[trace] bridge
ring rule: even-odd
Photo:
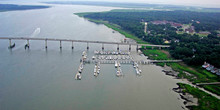
[[[29,41],[32,40],[46,41],[45,42],[45,48],[47,48],[47,41],[56,41],[60,42],[60,48],[62,48],[62,42],[72,42],[72,50],[74,47],[73,43],[76,42],[83,43],[87,43],[87,49],[89,49],[89,43],[95,43],[102,44],[102,49],[104,49],[104,44],[113,44],[117,45],[117,50],[119,50],[119,45],[127,45],[129,46],[129,50],[131,50],[131,46],[133,45],[137,46],[137,50],[139,46],[151,46],[152,48],[154,47],[158,47],[159,49],[163,48],[167,48],[171,46],[167,45],[160,45],[144,44],[131,43],[121,42],[113,42],[99,41],[83,40],[78,40],[68,39],[64,39],[48,38],[37,38],[21,37],[0,37],[0,40],[9,40],[9,46],[12,46],[11,40],[26,40],[27,42],[26,47],[27,45],[29,49],[29,43],[30,45]]]

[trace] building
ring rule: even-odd
[[[195,31],[194,26],[190,26],[189,28],[185,29],[185,32],[188,33],[195,33]]]
[[[178,27],[182,27],[182,24],[168,21],[164,20],[162,21],[153,21],[150,23],[157,25],[162,25],[169,24],[173,27],[177,28]]]

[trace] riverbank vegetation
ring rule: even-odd
[[[114,30],[120,29],[119,32],[123,34],[128,33],[133,36],[141,40],[154,44],[158,44],[163,45],[169,43],[171,44],[170,52],[171,56],[177,59],[183,59],[184,62],[189,65],[197,66],[202,65],[205,60],[216,67],[220,67],[220,46],[216,46],[220,44],[220,37],[217,37],[217,33],[220,28],[220,21],[218,18],[220,17],[220,13],[202,13],[186,11],[157,11],[135,12],[113,12],[109,12],[97,13],[87,14],[83,16],[90,19],[100,20],[109,22],[106,24],[116,24],[118,27]],[[212,33],[206,37],[200,37],[195,34],[186,34],[188,33],[181,34],[177,34],[178,27],[174,27],[169,24],[154,25],[151,21],[159,20],[164,21],[162,20],[170,21],[178,23],[186,24],[190,24],[195,27],[195,31],[209,31]],[[148,34],[144,33],[144,22],[148,22],[147,28]]]
[[[198,104],[199,102],[198,106],[190,106],[189,108],[192,110],[219,110],[220,108],[220,104],[219,106],[220,100],[214,97],[203,91],[199,90],[199,89],[186,84],[180,83],[178,83],[179,87],[184,90],[181,92],[185,93],[189,93],[195,97],[198,98]]]

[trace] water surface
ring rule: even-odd
[[[71,50],[71,43],[62,43],[63,47],[61,51],[59,48],[59,42],[48,42],[48,48],[46,51],[44,47],[44,42],[40,41],[30,41],[30,50],[24,50],[25,41],[12,41],[16,43],[16,47],[11,51],[7,49],[8,45],[8,40],[0,40],[0,109],[3,110],[83,110],[114,110],[177,110],[181,109],[182,101],[178,100],[179,96],[171,89],[176,86],[177,81],[161,72],[161,68],[154,65],[147,65],[141,66],[143,76],[137,77],[135,71],[131,65],[122,65],[122,70],[125,76],[120,78],[116,77],[116,72],[114,65],[108,64],[101,65],[101,74],[96,79],[93,75],[94,64],[87,64],[82,72],[82,81],[77,81],[73,78],[77,71],[81,54],[86,48],[86,44],[74,43],[74,50]],[[87,40],[111,41],[118,42],[124,39],[124,36],[118,33],[112,33],[113,30],[103,25],[98,25],[78,16],[74,15],[75,12],[102,11],[106,11],[114,8],[108,7],[85,6],[67,5],[53,5],[52,8],[36,10],[5,12],[0,13],[0,37],[30,37],[53,38],[61,38]],[[87,55],[91,58],[94,50],[101,50],[101,44],[89,44],[90,48]],[[105,50],[116,50],[116,45],[105,45]],[[127,46],[121,46],[120,50],[128,50]],[[136,47],[133,47],[134,52]]]

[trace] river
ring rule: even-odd
[[[30,41],[30,50],[24,50],[25,41],[11,41],[16,43],[16,47],[11,51],[7,49],[9,44],[8,40],[0,40],[0,109],[3,110],[83,110],[167,110],[181,110],[183,105],[181,100],[179,100],[179,95],[172,90],[178,81],[168,76],[161,72],[162,68],[154,65],[141,65],[142,73],[140,77],[136,76],[135,71],[131,65],[122,65],[122,70],[125,76],[120,78],[116,77],[116,71],[113,64],[101,64],[101,70],[100,74],[96,79],[93,75],[94,64],[86,64],[82,74],[82,80],[78,81],[74,79],[76,73],[79,65],[79,60],[83,51],[86,49],[86,44],[74,43],[75,48],[71,51],[71,43],[63,43],[63,47],[61,51],[59,48],[59,42],[48,42],[48,48],[46,51],[44,47],[44,42],[40,41]],[[0,37],[29,37],[52,38],[63,38],[83,40],[88,40],[111,41],[119,42],[124,39],[124,36],[110,29],[103,25],[98,25],[87,20],[72,14],[78,12],[92,12],[107,11],[114,8],[108,7],[86,6],[69,5],[53,5],[53,8],[34,10],[3,12],[0,13]],[[94,50],[101,50],[101,44],[89,44],[90,48],[88,52],[88,57],[92,56]],[[105,50],[116,50],[117,46],[115,45],[105,45]],[[128,50],[128,47],[122,46],[121,45],[120,50]],[[131,49],[135,51],[136,46]]]

